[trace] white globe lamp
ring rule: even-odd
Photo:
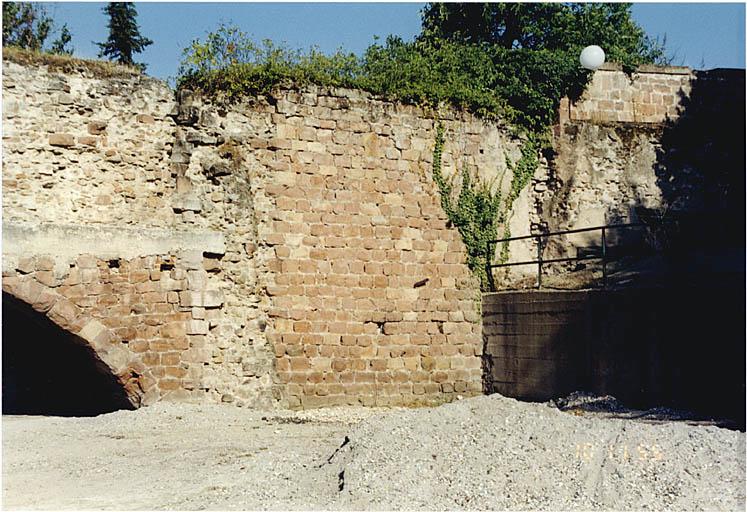
[[[590,45],[583,49],[580,55],[580,62],[583,67],[592,71],[598,69],[605,61],[605,53],[598,45]]]

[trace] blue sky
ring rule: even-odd
[[[221,21],[231,22],[258,39],[268,38],[278,42],[284,41],[293,47],[308,48],[314,44],[324,51],[332,51],[340,47],[359,54],[373,41],[374,36],[398,35],[407,40],[419,33],[421,3],[144,3],[137,3],[141,33],[155,42],[136,59],[148,65],[148,74],[165,79],[175,76],[183,48],[196,38],[203,38],[207,32],[215,29]],[[633,6],[634,19],[652,36],[667,36],[667,46],[674,55],[674,64],[703,69],[722,67],[745,67],[745,3],[667,4],[641,3]],[[103,3],[61,3],[44,3],[57,24],[67,23],[72,35],[76,56],[95,59],[99,49],[92,43],[104,41],[107,37],[106,18],[102,11]]]

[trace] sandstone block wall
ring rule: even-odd
[[[614,64],[606,64],[594,73],[593,78],[580,100],[576,102],[564,101],[561,107],[561,120],[606,122],[660,123],[677,117],[684,102],[689,95],[692,81],[696,79],[696,75],[691,69],[684,67],[667,67],[641,66],[636,72],[629,76]]]
[[[365,94],[352,91],[313,89],[309,91],[288,91],[234,108],[234,115],[214,127],[222,139],[231,140],[238,153],[252,159],[253,181],[259,184],[253,199],[266,210],[258,214],[258,249],[268,269],[263,282],[268,302],[266,335],[276,355],[275,366],[289,405],[306,407],[356,403],[371,405],[434,403],[481,391],[481,339],[478,286],[465,264],[465,251],[458,232],[448,226],[430,170],[435,133],[434,119],[421,110],[376,100]],[[486,148],[495,148],[495,129],[469,118],[445,120],[452,142],[444,164],[454,172],[454,162],[484,163]],[[204,174],[190,169],[195,164],[210,168],[216,151],[203,147],[192,152],[187,173],[195,188],[207,186]],[[203,120],[219,118],[219,108],[195,100],[192,106]],[[243,137],[240,127],[266,127],[259,132]]]
[[[186,93],[177,98],[163,83],[142,77],[100,78],[84,70],[65,73],[4,61],[3,143],[4,291],[30,303],[75,334],[94,321],[83,336],[128,389],[133,403],[151,403],[158,399],[227,401],[243,405],[307,407],[348,403],[385,404],[437,403],[481,391],[481,340],[478,287],[464,263],[465,254],[458,232],[447,224],[430,171],[435,132],[432,113],[385,102],[354,91],[328,90],[283,91],[226,108],[204,103]],[[465,164],[474,172],[506,171],[505,157],[518,154],[518,144],[498,126],[447,113],[444,171],[452,175]],[[64,304],[65,316],[51,315],[51,302]]]

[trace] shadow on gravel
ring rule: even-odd
[[[628,408],[611,395],[602,396],[581,392],[575,392],[568,396],[552,400],[547,404],[558,408],[562,411],[578,416],[596,417],[631,420],[645,423],[656,424],[671,422],[681,422],[689,425],[714,426],[745,432],[745,423],[726,418],[716,418],[694,412],[664,407],[655,407],[644,410]]]

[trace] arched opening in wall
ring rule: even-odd
[[[27,304],[6,293],[2,293],[2,414],[52,415],[65,416],[92,416],[121,409],[134,409],[124,389],[117,379],[83,339],[62,329],[42,314],[35,311]]]

